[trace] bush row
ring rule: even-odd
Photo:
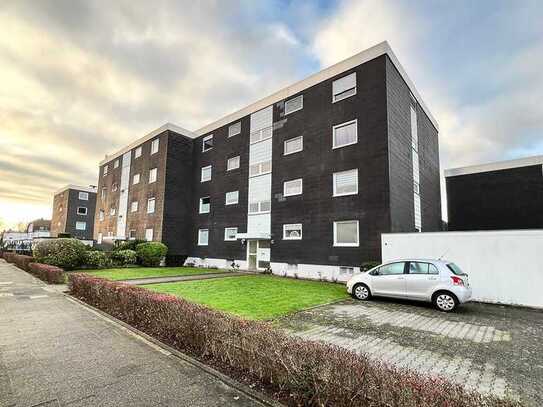
[[[45,264],[37,263],[29,263],[29,272],[31,273],[40,279],[50,284],[64,284],[66,281],[65,274],[64,270],[58,267]]]
[[[263,384],[286,397],[290,405],[317,406],[408,406],[513,406],[515,402],[479,395],[440,379],[428,378],[371,361],[365,357],[337,347],[292,337],[268,324],[244,320],[168,295],[155,293],[141,288],[113,282],[78,273],[70,274],[70,287],[72,294],[173,347],[221,366],[225,366],[243,376],[257,378]]]

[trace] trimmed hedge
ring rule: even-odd
[[[96,269],[105,268],[110,265],[110,261],[106,253],[99,251],[93,250],[89,250],[85,252],[83,259],[83,263],[86,267]]]
[[[3,254],[3,258],[9,263],[14,263],[16,254],[15,252],[4,252]]]
[[[128,249],[124,250],[119,250],[111,252],[110,257],[115,263],[121,266],[125,266],[134,265],[137,263],[137,256],[136,251]]]
[[[168,249],[166,245],[160,242],[144,242],[146,243],[141,243],[136,246],[137,257],[142,265],[151,267],[155,266],[159,266],[163,258],[166,256]]]
[[[66,280],[64,270],[58,267],[50,265],[38,263],[29,263],[29,272],[45,282],[52,284],[64,284]]]
[[[14,264],[21,269],[25,271],[30,271],[29,266],[30,262],[34,262],[34,258],[31,256],[24,255],[20,255],[16,254],[15,256],[14,254]]]
[[[142,288],[106,280],[75,272],[69,276],[70,289],[73,295],[179,350],[232,370],[245,377],[255,378],[287,399],[289,405],[304,406],[377,406],[381,407],[478,406],[494,407],[517,406],[516,402],[478,394],[441,379],[431,378],[382,364],[338,347],[293,337],[265,323],[243,320],[170,295],[156,293]]]
[[[82,265],[84,261],[85,254],[87,250],[87,246],[77,239],[67,238],[57,238],[59,239],[42,240],[37,243],[33,251],[34,256],[37,262],[56,266],[68,270],[74,269]]]

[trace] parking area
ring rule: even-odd
[[[367,302],[350,300],[297,313],[279,320],[279,324],[295,334],[308,339],[328,342],[404,368],[412,369],[422,374],[443,376],[462,385],[483,392],[518,398],[527,405],[536,406],[543,405],[543,311],[515,307],[473,303],[466,304],[453,313],[446,314],[433,309],[432,305],[398,300],[375,299]]]

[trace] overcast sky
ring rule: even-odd
[[[189,129],[198,128],[306,76],[387,39],[440,125],[441,169],[543,153],[543,1],[411,1],[356,0],[303,2],[299,1],[109,1],[87,0],[21,1],[3,0],[0,6],[0,221],[9,226],[38,217],[50,217],[53,191],[67,183],[96,184],[99,160],[168,121]]]

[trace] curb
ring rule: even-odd
[[[202,370],[218,379],[227,385],[237,390],[266,407],[285,407],[284,405],[256,391],[245,385],[238,382],[226,375],[203,363],[165,344],[151,336],[112,316],[99,309],[96,308],[66,293],[61,293],[68,299],[75,302],[84,307],[94,312],[99,314],[111,322],[121,326],[161,349],[182,360]]]

